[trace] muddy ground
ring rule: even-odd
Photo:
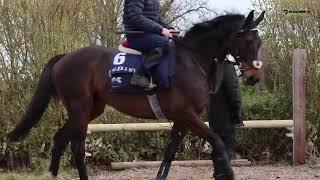
[[[240,167],[234,167],[235,174],[237,180],[271,180],[275,179],[284,180],[307,180],[320,179],[320,166],[288,166],[272,165],[264,166],[258,166],[254,166]],[[149,169],[130,169],[119,171],[105,171],[98,173],[98,175],[91,177],[91,179],[98,180],[152,180],[154,179],[158,169],[156,168],[151,168]],[[189,167],[173,166],[168,176],[168,180],[206,180],[213,179],[212,176],[213,169],[210,167]]]

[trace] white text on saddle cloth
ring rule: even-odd
[[[126,53],[121,52],[117,54],[116,54],[113,60],[113,64],[114,66],[113,68],[109,70],[109,77],[111,77],[111,74],[120,73],[134,73],[136,70],[136,68],[131,67],[127,67],[131,65],[127,63],[126,62]]]

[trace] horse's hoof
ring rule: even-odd
[[[166,180],[168,178],[163,176],[162,176],[158,176],[157,175],[156,180]]]
[[[231,172],[227,174],[221,174],[223,173],[216,175],[214,175],[215,180],[235,180],[234,174],[235,173]]]
[[[156,179],[154,180],[166,180],[166,177],[156,177]]]

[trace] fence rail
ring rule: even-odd
[[[173,123],[129,123],[127,124],[89,124],[88,129],[88,133],[97,132],[103,132],[122,131],[156,131],[167,130],[171,130]],[[293,120],[253,120],[249,121],[244,121],[244,126],[241,128],[289,128],[293,127],[294,123]],[[205,123],[208,125],[208,122]]]

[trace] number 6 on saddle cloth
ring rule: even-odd
[[[126,40],[119,47],[117,53],[113,55],[113,62],[109,70],[109,76],[111,80],[111,86],[112,84],[111,93],[131,93],[146,92],[145,88],[134,86],[130,84],[130,80],[134,73],[140,66],[144,64],[144,69],[148,76],[153,86],[150,90],[158,89],[162,89],[169,88],[170,84],[170,80],[174,73],[175,67],[175,55],[172,55],[172,57],[168,57],[162,48],[156,48],[148,52],[143,54],[139,51],[129,48]],[[171,41],[170,45],[173,51],[174,49],[174,43],[175,42]]]

